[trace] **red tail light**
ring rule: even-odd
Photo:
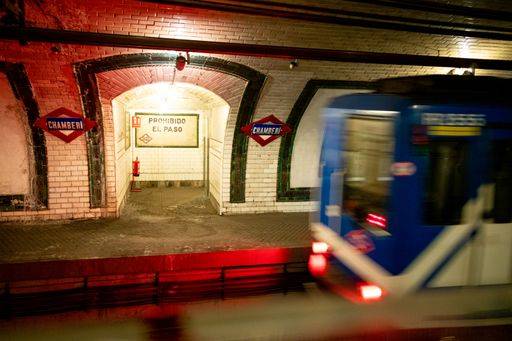
[[[369,224],[382,229],[387,229],[387,220],[385,216],[383,216],[376,214],[372,213],[368,213],[365,219],[365,221]]]
[[[312,252],[316,254],[322,253],[326,253],[328,250],[328,244],[323,242],[313,242],[312,245]]]
[[[381,288],[375,285],[367,284],[359,286],[360,293],[361,295],[364,300],[377,300],[381,298],[383,293]]]
[[[321,276],[325,273],[327,266],[327,261],[326,257],[322,254],[313,254],[309,256],[308,266],[309,270],[313,276]]]

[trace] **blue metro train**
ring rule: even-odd
[[[346,95],[334,99],[325,110],[324,121],[325,125],[320,165],[322,174],[319,219],[310,225],[314,241],[309,263],[310,273],[334,287],[354,278],[360,284],[358,297],[370,299],[386,295],[403,295],[422,288],[512,283],[512,95],[512,80],[490,77],[434,75],[388,79],[376,82],[376,92]]]

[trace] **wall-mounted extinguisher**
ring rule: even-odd
[[[134,177],[138,177],[140,174],[140,162],[137,156],[136,160],[132,161],[132,174]]]

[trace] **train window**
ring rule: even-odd
[[[346,136],[344,152],[344,159],[345,175],[343,183],[343,210],[363,226],[372,225],[368,227],[383,229],[387,228],[387,216],[386,212],[390,194],[390,182],[392,178],[390,174],[390,167],[392,163],[394,146],[393,122],[390,118],[380,119],[371,119],[364,117],[351,116],[346,120]],[[379,217],[374,219],[371,217]]]
[[[425,224],[430,225],[453,225],[461,223],[461,219],[462,209],[468,198],[468,165],[469,147],[467,141],[448,141],[434,140],[429,142],[428,151],[428,163],[426,175],[426,182],[423,219]]]
[[[512,221],[512,140],[498,140],[493,142],[491,147],[492,161],[492,174],[494,186],[494,193],[493,208],[490,215],[494,220],[495,223],[508,223]]]

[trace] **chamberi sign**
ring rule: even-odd
[[[285,123],[281,121],[273,115],[270,115],[257,121],[251,123],[241,128],[244,133],[253,139],[262,146],[265,146],[279,137],[282,136],[291,131],[291,128]]]
[[[97,123],[77,113],[65,108],[61,107],[36,120],[34,126],[38,127],[68,143],[90,130],[96,126]]]

